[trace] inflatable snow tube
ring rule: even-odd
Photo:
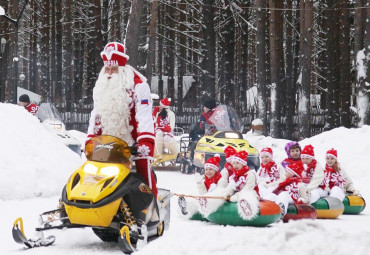
[[[344,207],[343,202],[336,198],[332,197],[328,196],[330,197],[321,198],[316,202],[311,205],[316,209],[318,219],[334,219],[339,217],[344,211]]]
[[[359,214],[365,209],[366,205],[366,203],[363,197],[355,195],[347,195],[343,201],[344,207],[344,213],[342,214]]]
[[[208,221],[208,219],[204,217],[201,213],[197,212],[193,215],[193,216],[189,218],[190,220],[201,221]]]
[[[287,214],[284,216],[283,221],[283,222],[287,222],[290,220],[310,219],[316,219],[317,215],[316,209],[312,206],[307,204],[298,204],[290,203],[287,210]]]
[[[280,219],[281,215],[281,210],[279,206],[273,202],[265,200],[259,202],[259,211],[256,217],[250,220],[245,220],[239,215],[237,203],[233,202],[224,203],[220,208],[218,208],[216,212],[210,214],[207,218],[210,222],[222,225],[243,226],[252,226],[263,227],[275,222]]]

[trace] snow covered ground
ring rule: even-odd
[[[80,254],[122,254],[115,243],[102,243],[90,229],[72,229],[64,231],[55,230],[48,233],[57,236],[54,246],[27,250],[12,240],[11,232],[12,224],[17,217],[23,216],[25,232],[29,238],[33,236],[39,213],[56,208],[62,188],[72,171],[84,161],[63,145],[42,127],[38,120],[20,107],[13,105],[0,103],[0,113],[1,125],[0,170],[3,175],[0,179],[0,254]],[[337,220],[304,220],[285,223],[276,223],[264,228],[221,226],[203,222],[187,221],[180,217],[177,207],[177,198],[173,196],[170,229],[160,238],[152,242],[136,254],[246,254],[250,253],[257,254],[351,254],[361,255],[370,254],[369,240],[370,242],[370,209],[366,208],[360,216],[343,215]],[[351,176],[363,196],[369,201],[370,195],[370,173],[367,161],[370,149],[370,125],[359,129],[339,128],[302,141],[301,145],[313,144],[318,161],[323,164],[326,150],[335,147],[338,151],[338,159]],[[158,186],[169,189],[173,192],[190,194],[195,193],[196,189],[192,175],[184,175],[178,172],[158,172]],[[287,140],[253,136],[248,134],[244,136],[258,149],[268,146],[272,147],[276,162],[280,161],[286,157],[284,149]]]

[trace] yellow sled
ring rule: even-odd
[[[171,151],[167,148],[166,147],[166,143],[164,143],[164,153],[160,154],[155,154],[154,156],[154,160],[151,165],[153,169],[157,171],[160,170],[180,170],[179,165],[180,164],[176,164],[176,160],[179,149],[178,139],[184,135],[184,131],[183,129],[179,127],[175,127],[174,130],[173,134],[174,134],[176,140],[176,144],[174,148],[175,149],[175,153],[170,153]]]

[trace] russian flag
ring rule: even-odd
[[[142,106],[144,104],[148,104],[148,99],[142,99],[141,102]]]

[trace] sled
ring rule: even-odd
[[[328,196],[330,197],[320,198],[319,200],[312,204],[312,205],[316,210],[318,219],[333,219],[337,218],[341,215],[342,215],[344,211],[344,207],[343,203],[339,199],[332,197]]]
[[[225,203],[219,208],[218,208],[216,212],[210,214],[207,218],[210,222],[222,225],[243,226],[247,226],[264,227],[275,222],[280,219],[281,215],[281,210],[279,206],[275,203],[271,201],[265,200],[259,202],[259,210],[258,214],[254,218],[250,220],[246,220],[241,217],[238,212],[237,203],[235,202],[229,202]]]
[[[311,219],[316,219],[317,217],[317,213],[314,207],[310,205],[306,204],[304,204],[290,203],[288,207],[286,215],[283,218],[283,222],[287,222],[291,220]]]
[[[176,162],[177,157],[180,145],[179,142],[181,138],[184,134],[184,130],[183,129],[179,127],[175,127],[173,131],[175,138],[176,142],[175,142],[177,149],[175,153],[171,153],[171,151],[165,146],[164,150],[162,154],[154,155],[154,160],[151,165],[152,169],[158,171],[164,170],[167,171],[176,171],[180,170],[180,167]]]
[[[344,213],[342,214],[355,214],[353,215],[359,214],[365,209],[366,205],[366,203],[363,197],[362,196],[354,195],[347,195],[343,201],[344,207]]]

